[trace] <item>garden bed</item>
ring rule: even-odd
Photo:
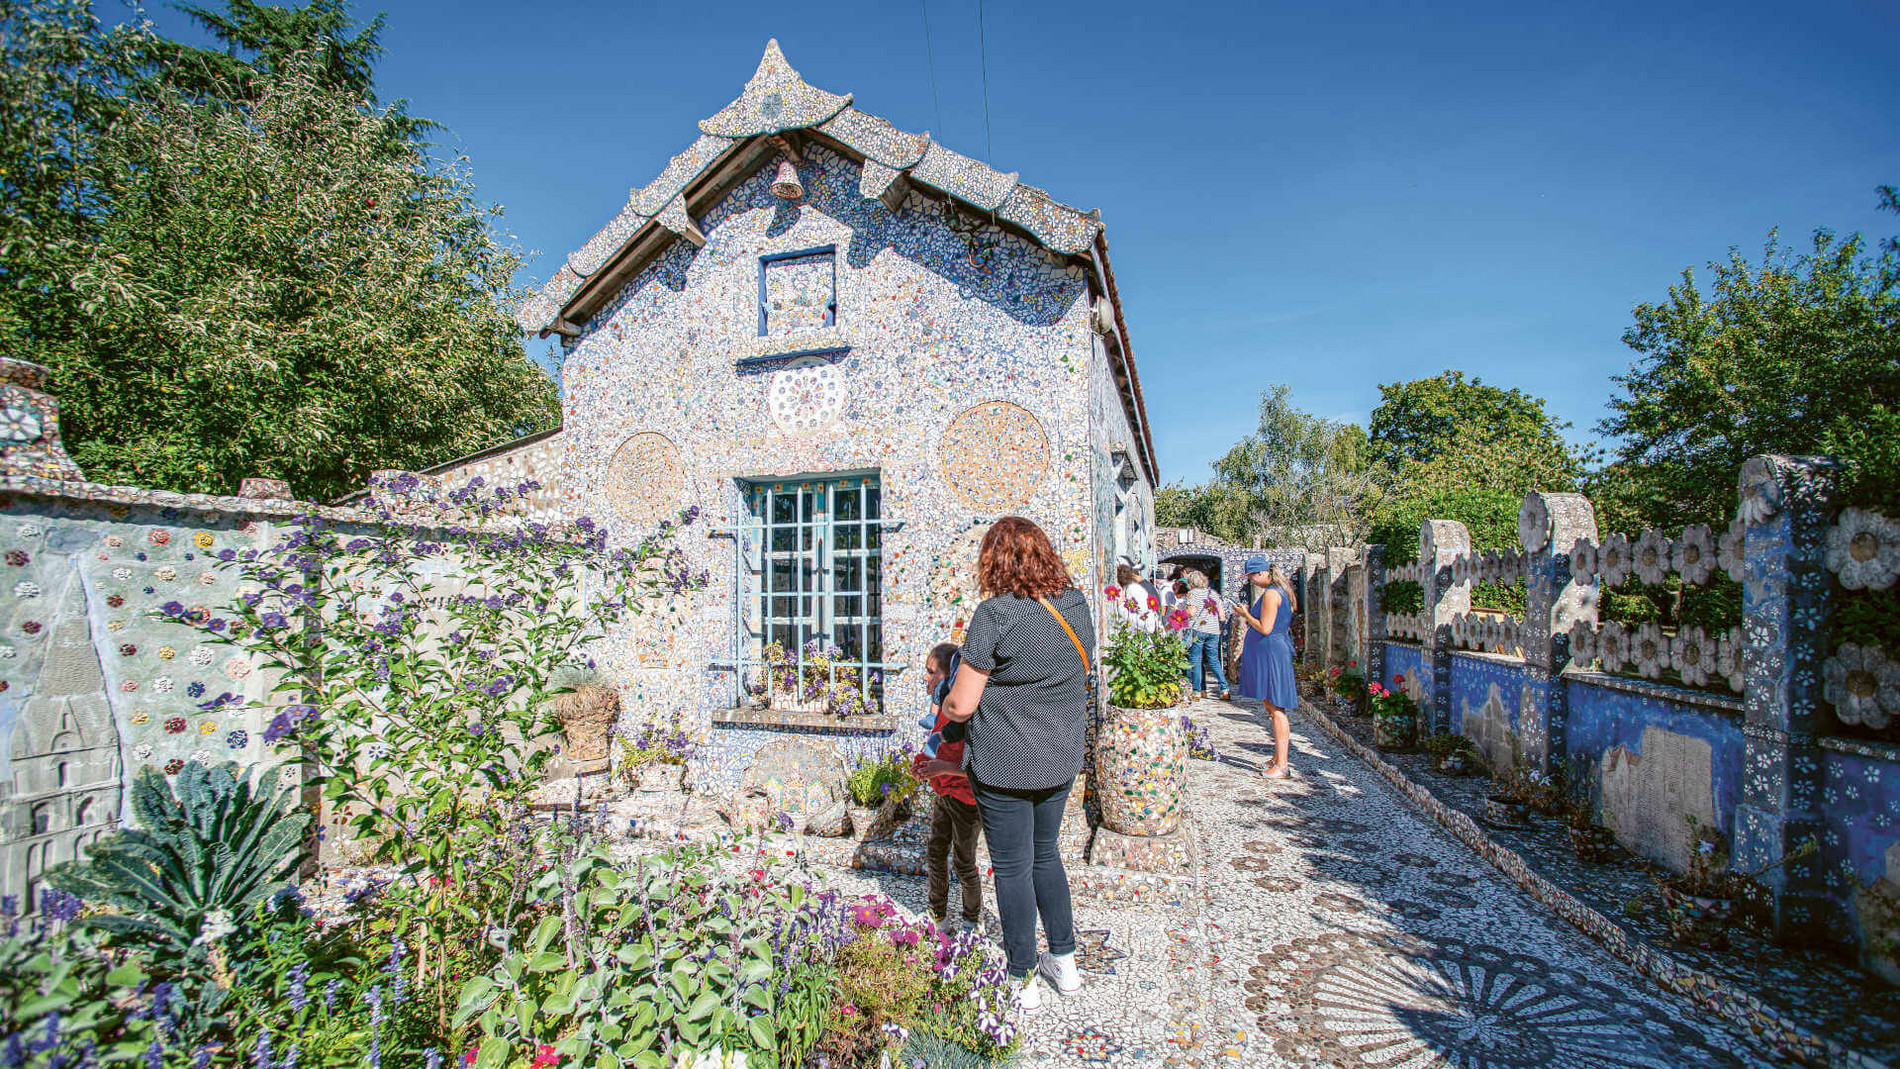
[[[1758,1039],[1807,1064],[1878,1067],[1900,1066],[1900,994],[1826,953],[1778,944],[1738,927],[1727,950],[1711,951],[1686,947],[1671,938],[1647,862],[1626,853],[1608,864],[1579,861],[1561,819],[1537,815],[1527,829],[1496,828],[1478,823],[1493,784],[1484,776],[1449,776],[1433,770],[1424,752],[1395,753],[1375,750],[1371,719],[1348,714],[1327,696],[1303,694],[1305,711],[1375,767],[1427,813],[1558,914],[1660,984],[1748,1028]],[[1634,899],[1647,905],[1632,915],[1623,906]]]

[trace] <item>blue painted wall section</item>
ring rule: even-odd
[[[1455,653],[1451,656],[1452,732],[1469,734],[1465,728],[1465,718],[1481,716],[1495,689],[1508,715],[1508,728],[1516,730],[1518,703],[1527,681],[1523,666],[1466,654]]]
[[[1857,880],[1869,884],[1887,874],[1886,853],[1900,838],[1900,761],[1830,749],[1823,752],[1823,777],[1824,825],[1820,834],[1819,855],[1827,896],[1841,907],[1841,912],[1829,918],[1829,927],[1842,939],[1852,938],[1852,929],[1844,927]]]
[[[1726,831],[1732,830],[1736,807],[1740,800],[1743,739],[1739,716],[1694,704],[1568,679],[1562,684],[1568,688],[1569,710],[1566,756],[1588,760],[1594,775],[1606,753],[1621,745],[1632,754],[1641,755],[1644,729],[1651,727],[1705,741],[1711,746],[1712,796],[1717,825]]]

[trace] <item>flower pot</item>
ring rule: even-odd
[[[1604,863],[1615,857],[1619,849],[1613,834],[1608,828],[1596,825],[1569,825],[1568,832],[1573,849],[1580,860],[1593,863]]]
[[[1527,803],[1494,795],[1486,798],[1480,820],[1495,828],[1519,829],[1531,827],[1531,808]]]
[[[687,770],[685,765],[653,763],[640,768],[638,780],[638,791],[651,793],[664,792],[683,792],[685,774]]]
[[[1389,714],[1374,717],[1374,742],[1379,749],[1390,751],[1410,751],[1417,743],[1417,721],[1414,715]]]
[[[1734,902],[1732,898],[1690,893],[1665,884],[1662,892],[1667,922],[1674,938],[1685,945],[1703,949],[1721,949],[1728,944],[1728,932],[1734,912]]]
[[[611,688],[590,682],[553,698],[555,711],[561,723],[564,740],[564,757],[578,764],[607,760],[609,754],[609,732],[619,713],[619,695]]]
[[[1097,734],[1096,790],[1103,823],[1116,833],[1133,836],[1157,836],[1174,831],[1184,812],[1188,743],[1179,715],[1170,710],[1131,709],[1108,705]]]
[[[1452,776],[1462,776],[1470,774],[1472,770],[1472,760],[1465,751],[1453,751],[1442,758],[1436,763],[1436,767],[1439,772]]]
[[[877,807],[866,807],[851,803],[846,806],[852,829],[852,835],[860,839],[872,838],[876,828],[879,811]]]

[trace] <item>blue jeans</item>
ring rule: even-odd
[[[1052,955],[1074,953],[1075,945],[1071,897],[1059,850],[1059,833],[1072,783],[1049,789],[1026,791],[989,787],[973,779],[972,784],[992,860],[996,901],[1010,975],[1021,978],[1032,973],[1037,967],[1036,926],[1039,913]]]
[[[1188,678],[1191,691],[1197,694],[1203,690],[1203,658],[1215,685],[1224,692],[1228,688],[1221,663],[1219,634],[1191,633],[1193,637],[1188,649]]]

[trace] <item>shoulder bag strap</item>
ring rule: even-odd
[[[1046,597],[1037,596],[1037,600],[1056,618],[1064,631],[1070,639],[1081,658],[1085,671],[1085,675],[1091,671],[1088,655],[1073,629],[1068,622]]]

